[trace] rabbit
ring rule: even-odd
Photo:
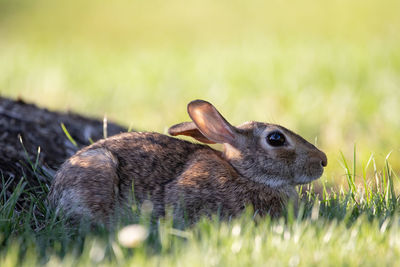
[[[223,217],[237,216],[247,205],[252,205],[255,211],[262,216],[268,214],[273,217],[280,215],[288,201],[292,200],[296,203],[298,195],[295,189],[296,185],[305,184],[319,178],[327,165],[327,158],[324,153],[298,135],[279,125],[252,121],[244,123],[237,127],[232,126],[211,103],[203,100],[194,100],[188,104],[187,110],[192,122],[183,122],[170,127],[168,133],[172,136],[151,132],[134,132],[124,133],[100,140],[80,150],[63,164],[57,172],[49,192],[48,199],[52,207],[72,220],[79,221],[85,219],[92,223],[100,223],[107,226],[112,226],[117,218],[128,215],[134,203],[142,203],[147,200],[152,201],[154,218],[158,218],[165,215],[165,210],[170,207],[173,212],[173,218],[178,221],[196,222],[201,216],[210,216],[217,213]],[[204,144],[194,143],[173,137],[180,135],[189,136]],[[216,150],[207,145],[216,143],[223,144],[223,151]]]

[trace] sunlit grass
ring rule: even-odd
[[[350,166],[354,163],[343,158],[343,163],[349,176],[349,189],[341,187],[317,195],[312,187],[300,189],[304,192],[298,212],[294,214],[290,205],[285,216],[275,219],[254,217],[250,208],[241,216],[228,221],[221,221],[216,217],[202,220],[192,227],[184,229],[174,229],[170,215],[155,223],[150,221],[147,212],[137,213],[139,207],[133,207],[135,215],[131,222],[142,225],[131,226],[120,231],[108,232],[101,228],[89,230],[84,224],[78,229],[72,229],[68,224],[55,218],[53,213],[47,209],[44,196],[48,189],[30,190],[29,181],[22,180],[10,197],[1,192],[0,207],[0,260],[3,266],[46,264],[51,267],[57,264],[83,266],[100,264],[104,266],[119,265],[128,265],[151,266],[155,265],[174,266],[178,264],[198,266],[221,265],[226,266],[261,265],[265,264],[299,266],[319,265],[330,266],[347,265],[351,266],[368,265],[393,265],[400,255],[400,239],[398,209],[399,200],[391,181],[395,175],[388,162],[384,164],[388,168],[380,175],[365,177],[365,185],[352,187],[353,171]],[[23,194],[32,199],[32,208],[16,211],[15,203]],[[6,187],[7,181],[3,179],[2,186]]]

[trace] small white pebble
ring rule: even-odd
[[[121,245],[125,247],[132,248],[136,247],[142,243],[148,236],[148,230],[144,227],[142,225],[134,224],[133,225],[129,225],[121,229],[118,234],[118,240]]]

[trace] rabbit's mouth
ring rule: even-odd
[[[326,166],[326,164],[324,165],[319,159],[317,160],[311,160],[304,166],[303,173],[299,173],[293,178],[294,183],[298,185],[305,184],[309,183],[321,177],[324,171],[324,166]]]
[[[304,175],[297,177],[295,180],[295,184],[298,185],[306,184],[311,182],[319,178],[320,176],[321,175],[317,176],[309,176]]]
[[[319,170],[314,172],[313,174],[306,175],[302,175],[295,177],[294,181],[296,185],[306,184],[311,182],[319,178],[320,178],[323,173],[324,169],[323,168],[319,168]]]

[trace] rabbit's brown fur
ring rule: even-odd
[[[189,103],[188,112],[194,122],[175,125],[169,131],[172,135],[185,134],[207,143],[224,143],[224,152],[218,151],[204,145],[197,144],[156,133],[125,133],[99,141],[81,150],[65,162],[56,175],[48,197],[51,204],[70,218],[79,220],[86,218],[93,222],[101,222],[110,226],[118,216],[128,214],[133,201],[141,203],[147,199],[153,201],[155,217],[163,216],[167,206],[173,207],[175,218],[179,220],[185,219],[194,222],[202,215],[210,215],[218,212],[225,217],[238,214],[248,205],[252,205],[259,214],[279,215],[285,203],[291,198],[296,201],[295,185],[308,182],[321,176],[327,161],[325,154],[299,136],[278,125],[255,122],[248,122],[236,128],[230,125],[209,102],[197,100]],[[286,136],[285,146],[272,147],[265,140],[267,134],[277,131]]]

